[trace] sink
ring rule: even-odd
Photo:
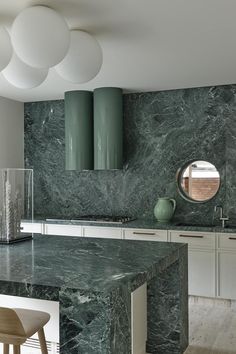
[[[182,222],[178,223],[177,222],[176,226],[182,226],[197,227],[214,227],[217,225],[209,224],[203,224],[203,223],[201,224],[197,223],[199,224],[195,223],[180,223]]]

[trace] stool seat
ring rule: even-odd
[[[18,308],[10,308],[0,307],[0,341],[4,346],[4,354],[9,354],[9,345],[13,345],[13,350],[14,354],[20,354],[20,348],[23,343],[29,338],[37,332],[38,334],[41,350],[42,354],[48,354],[46,342],[44,332],[44,328],[45,324],[49,321],[50,317],[48,313],[44,312]]]
[[[14,308],[13,309],[17,315],[23,327],[25,334],[27,338],[31,337],[33,335],[46,325],[50,318],[50,316],[48,313],[39,311],[30,310],[26,309]]]

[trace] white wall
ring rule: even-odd
[[[24,167],[24,103],[0,97],[0,168],[20,168]]]

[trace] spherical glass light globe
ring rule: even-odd
[[[63,17],[59,15],[56,11],[44,6],[34,6],[25,9],[16,17],[12,25],[11,38],[13,47],[15,52],[20,59],[28,65],[37,68],[49,68],[59,63],[65,56],[68,50],[70,42],[70,31]]]
[[[48,69],[43,69],[33,68],[27,65],[20,60],[14,52],[10,62],[6,68],[4,69],[2,73],[4,77],[9,83],[18,88],[23,89],[30,89],[40,85],[46,78],[48,73]]]
[[[4,27],[0,27],[0,71],[1,71],[7,66],[10,61],[12,54],[13,51],[12,50],[11,40],[9,34],[5,28]]]
[[[99,44],[95,38],[86,32],[77,30],[73,30],[71,33],[71,37],[70,46],[67,54],[65,57],[55,68],[58,74],[64,79],[73,83],[84,83],[89,81],[97,75],[101,68],[103,59],[102,50]]]

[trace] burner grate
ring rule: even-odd
[[[136,219],[133,218],[128,216],[114,216],[100,215],[96,216],[92,215],[83,215],[85,216],[80,216],[70,219],[62,219],[54,218],[46,219],[46,221],[53,221],[57,222],[62,221],[80,222],[99,223],[109,223],[122,224]]]

